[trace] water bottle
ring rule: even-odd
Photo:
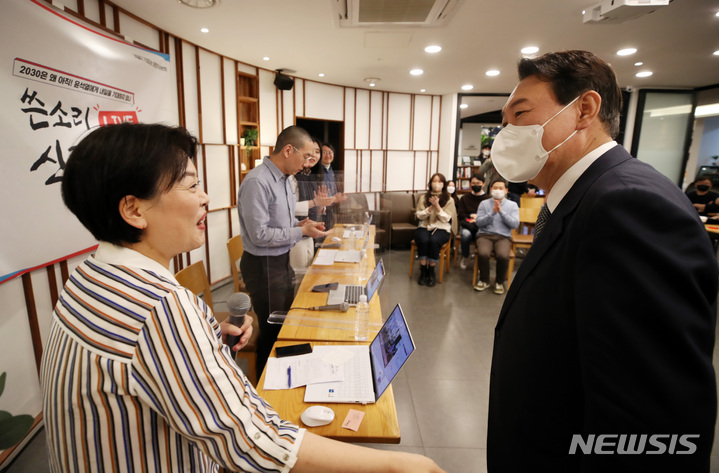
[[[360,285],[364,285],[367,279],[367,269],[368,265],[367,250],[362,248],[361,253],[361,258],[359,264],[359,279]]]
[[[369,325],[369,306],[366,295],[362,294],[356,307],[355,337],[355,341],[365,341],[368,339]]]

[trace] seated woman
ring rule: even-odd
[[[447,180],[441,173],[436,173],[431,177],[426,194],[421,197],[417,205],[416,216],[419,221],[419,226],[415,233],[415,241],[417,248],[421,271],[418,284],[433,287],[436,283],[435,266],[439,259],[441,247],[449,241],[452,233],[456,233],[456,210],[454,202],[447,190]]]
[[[93,131],[78,144],[67,161],[61,188],[65,204],[100,243],[96,253],[76,268],[66,284],[53,313],[52,324],[42,362],[43,409],[51,471],[105,472],[218,471],[218,464],[230,471],[335,471],[441,471],[432,461],[417,455],[379,451],[324,439],[280,418],[260,396],[235,363],[232,352],[244,346],[251,335],[251,317],[246,316],[243,326],[219,325],[204,301],[178,284],[169,269],[173,257],[204,245],[208,197],[199,184],[195,163],[197,141],[183,129],[163,125],[123,124],[106,126]],[[235,347],[224,346],[222,339],[227,333],[242,336]]]

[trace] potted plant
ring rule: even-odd
[[[255,146],[258,138],[258,130],[255,128],[246,128],[243,133],[241,137],[245,139],[245,143],[247,147]]]

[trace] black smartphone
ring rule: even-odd
[[[276,354],[278,358],[283,357],[312,353],[312,348],[309,342],[301,344],[279,347],[276,348]]]
[[[314,286],[312,289],[313,292],[329,292],[329,291],[337,289],[338,285],[337,281],[332,283],[331,283],[319,285]]]

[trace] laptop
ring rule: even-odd
[[[345,371],[345,380],[340,382],[319,383],[306,385],[304,402],[335,403],[360,403],[364,404],[377,402],[415,349],[415,345],[408,328],[407,322],[400,305],[398,303],[370,345],[314,345],[313,350],[314,354],[326,355],[337,349],[353,351],[353,356],[342,363]]]
[[[365,286],[359,285],[354,285],[338,284],[337,288],[328,292],[327,305],[338,304],[345,302],[353,306],[359,302],[359,297],[363,294],[367,295],[368,303],[372,299],[384,278],[385,274],[385,268],[382,259],[380,259],[369,278]]]
[[[335,252],[334,262],[359,263],[362,257],[361,250],[339,250]],[[369,232],[367,232],[363,244],[362,249],[367,250],[369,243]]]

